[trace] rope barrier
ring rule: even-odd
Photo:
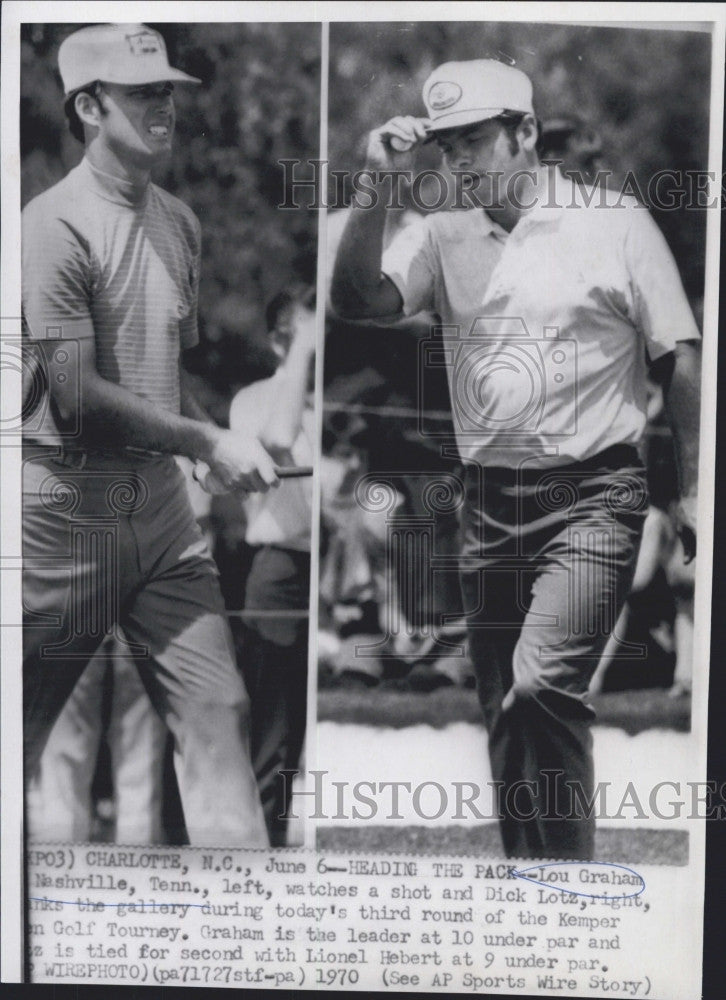
[[[239,609],[241,610],[227,611],[227,618],[237,618],[245,620],[254,619],[274,619],[297,620],[309,618],[309,609],[293,610],[294,609],[275,610],[249,609]]]
[[[329,401],[323,401],[323,408],[325,412],[334,413],[338,412],[354,414],[402,418],[409,418],[418,420],[452,422],[452,416],[450,411],[434,410],[420,410],[409,407],[400,406],[374,405]],[[661,425],[649,425],[645,432],[646,436],[671,436],[670,427]]]
[[[354,414],[367,414],[381,416],[404,417],[431,419],[451,422],[451,415],[449,411],[431,410],[422,411],[408,407],[382,406],[373,406],[361,404],[328,402],[323,402],[323,410],[330,412],[346,412]]]

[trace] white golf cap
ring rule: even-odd
[[[505,110],[534,114],[532,99],[532,85],[530,79],[520,70],[499,61],[488,59],[480,59],[462,62],[449,62],[438,67],[427,79],[423,88],[423,98],[431,124],[431,131],[435,132],[464,126],[495,117]]]
[[[127,85],[140,85],[168,81],[180,81],[199,84],[200,80],[170,66],[163,38],[158,32],[142,24],[100,24],[81,29],[67,37],[59,47],[58,64],[66,96],[95,81]]]

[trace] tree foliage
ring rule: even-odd
[[[534,80],[535,110],[540,119],[577,114],[601,132],[604,145],[604,165],[613,171],[616,185],[632,170],[643,191],[656,171],[707,170],[710,84],[710,37],[706,32],[502,22],[400,22],[332,25],[330,46],[329,157],[332,169],[360,169],[362,140],[369,129],[395,114],[423,115],[421,87],[428,74],[441,62],[491,57],[517,65]],[[703,294],[705,212],[682,207],[677,210],[654,212],[676,256],[688,293],[696,306]],[[436,156],[433,148],[429,154],[433,166]]]
[[[204,80],[200,87],[177,87],[177,135],[174,158],[157,181],[187,202],[202,220],[203,260],[200,300],[201,344],[193,364],[206,385],[217,389],[216,403],[232,389],[264,372],[269,361],[263,333],[265,302],[292,280],[315,281],[318,212],[308,208],[279,210],[285,195],[281,159],[301,160],[297,176],[311,176],[308,160],[319,158],[321,26],[315,23],[259,24],[153,24],[166,38],[171,62]],[[605,163],[619,180],[632,170],[643,185],[659,170],[706,170],[708,157],[710,36],[703,32],[501,22],[372,22],[331,24],[328,111],[330,168],[353,171],[361,167],[361,147],[368,130],[394,113],[421,114],[421,85],[430,71],[443,61],[489,56],[513,62],[532,76],[539,118],[575,113],[596,126],[604,139]],[[78,24],[25,24],[21,34],[21,139],[23,203],[57,181],[79,160],[83,148],[69,135],[62,109],[62,90],[56,67],[58,45]],[[705,211],[683,208],[655,213],[675,254],[687,290],[697,312],[703,293]],[[343,352],[329,340],[326,379],[356,360],[351,339]],[[428,146],[429,166],[437,163],[436,150]]]

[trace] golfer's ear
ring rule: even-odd
[[[85,92],[81,92],[74,98],[74,108],[78,117],[83,124],[93,127],[98,127],[102,116],[102,110],[98,99]]]
[[[536,150],[539,136],[539,124],[537,120],[532,114],[525,115],[517,129],[517,132],[523,147],[526,150]]]

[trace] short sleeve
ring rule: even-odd
[[[631,282],[636,325],[641,329],[645,338],[649,356],[652,361],[674,350],[676,342],[700,339],[700,334],[686,296],[675,260],[662,233],[648,212],[641,208],[631,210],[631,219],[625,239],[625,258]]]
[[[407,225],[395,236],[383,255],[382,272],[397,286],[404,304],[403,312],[407,317],[422,311],[433,309],[436,270],[436,258],[432,242],[431,231],[426,219],[420,219]]]
[[[180,347],[183,351],[192,348],[199,342],[198,323],[198,303],[201,263],[201,226],[196,216],[192,216],[193,222],[193,229],[190,246],[191,250],[191,259],[189,279],[191,287],[191,308],[180,324]]]
[[[87,244],[78,231],[62,219],[45,217],[30,204],[22,216],[22,289],[23,311],[27,335],[34,340],[84,338],[95,336],[90,309],[92,271]]]

